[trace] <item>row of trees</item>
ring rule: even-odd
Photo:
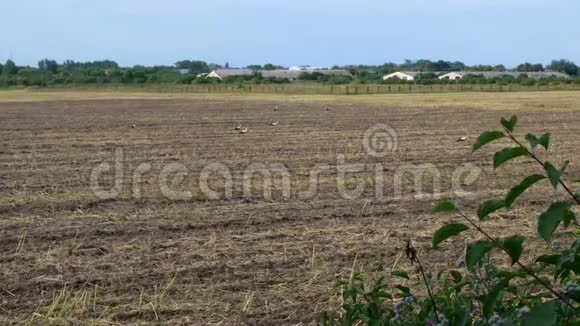
[[[143,66],[121,67],[114,61],[107,60],[87,62],[78,62],[67,60],[61,63],[50,59],[45,59],[38,62],[37,67],[25,66],[18,66],[13,60],[7,60],[4,64],[0,64],[0,86],[45,86],[87,84],[173,84],[214,83],[219,81],[206,79],[203,75],[215,69],[229,67],[228,62],[224,66],[197,60],[185,60],[177,62],[171,66],[157,66],[147,67]],[[407,60],[403,64],[387,63],[381,65],[335,66],[334,69],[348,69],[355,78],[306,73],[298,79],[304,81],[340,84],[353,82],[362,83],[403,83],[403,81],[382,81],[383,74],[401,70],[418,71],[424,72],[416,83],[444,83],[448,81],[438,81],[434,72],[458,71],[462,70],[483,71],[508,71],[504,65],[484,65],[468,66],[461,62],[419,60],[415,61]],[[564,59],[553,61],[545,67],[541,64],[524,63],[511,70],[526,72],[552,70],[566,73],[572,76],[580,75],[579,67],[573,62]],[[281,83],[290,82],[289,80],[265,78],[258,73],[252,76],[226,78],[223,82],[230,83]],[[257,71],[264,70],[283,69],[282,65],[266,64],[264,65],[250,65],[246,67]],[[474,79],[460,82],[481,83],[497,82],[497,80],[484,80]]]

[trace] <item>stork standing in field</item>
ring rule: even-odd
[[[274,109],[274,111],[278,111],[278,105],[276,105]]]
[[[240,134],[246,134],[248,130],[247,126],[246,128],[242,129],[240,132]]]
[[[467,136],[463,136],[459,138],[455,141],[458,142],[463,142],[467,141],[469,137]]]
[[[272,122],[271,125],[272,126],[277,126],[279,123],[279,121],[274,121],[276,122]]]
[[[241,130],[241,125],[239,124],[233,129],[236,130]]]
[[[131,128],[134,129],[136,128],[136,124],[132,124]]]

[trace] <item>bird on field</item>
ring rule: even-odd
[[[276,122],[272,122],[271,125],[272,126],[277,126],[279,123],[279,121],[274,121]]]
[[[463,142],[467,141],[469,137],[467,136],[463,136],[459,138],[455,141],[458,142]]]
[[[239,124],[233,129],[236,130],[241,130],[241,125]]]
[[[278,111],[278,107],[279,108],[277,104],[274,109],[274,111]]]
[[[132,124],[131,128],[134,129],[136,128],[136,124]]]
[[[246,134],[248,130],[247,126],[246,128],[242,129],[240,132],[240,134]]]
[[[326,108],[326,112],[327,111],[333,110],[330,108]]]

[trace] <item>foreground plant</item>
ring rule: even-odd
[[[573,208],[580,206],[580,198],[562,178],[569,162],[558,168],[551,162],[541,160],[536,151],[540,147],[547,151],[550,146],[550,132],[540,135],[526,134],[527,145],[515,137],[514,133],[518,117],[513,116],[509,119],[500,119],[503,130],[487,131],[479,136],[473,146],[473,151],[477,151],[486,145],[502,139],[509,140],[513,146],[505,148],[495,153],[493,157],[494,170],[516,158],[528,158],[537,163],[542,173],[530,175],[510,190],[504,198],[488,200],[479,205],[473,217],[462,211],[453,201],[445,200],[434,206],[432,214],[456,214],[465,222],[446,224],[436,231],[432,240],[433,247],[437,248],[446,240],[469,230],[475,230],[482,238],[466,245],[463,260],[464,270],[449,270],[440,272],[434,280],[427,276],[410,242],[407,247],[407,254],[412,263],[416,264],[421,285],[426,287],[427,296],[423,298],[417,297],[409,287],[396,284],[397,293],[393,294],[386,291],[389,287],[381,276],[369,290],[362,276],[356,274],[350,282],[340,282],[344,302],[341,313],[323,313],[322,325],[353,325],[357,324],[380,325],[579,325],[580,321],[578,312],[580,300],[580,242],[578,238],[578,222]],[[547,181],[556,190],[561,187],[570,199],[552,202],[538,218],[537,229],[538,237],[546,243],[549,254],[537,256],[530,264],[520,261],[526,239],[521,233],[506,237],[497,237],[485,229],[484,222],[494,213],[502,209],[512,209],[518,198],[531,187],[540,181]],[[564,232],[563,242],[569,245],[562,247],[552,244],[553,235],[560,227],[566,230],[572,227],[572,231]],[[504,267],[493,264],[490,258],[494,252],[504,253],[509,260],[508,266]],[[392,272],[393,276],[410,279],[405,272]]]

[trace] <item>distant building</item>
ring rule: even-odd
[[[265,78],[285,78],[291,80],[297,80],[299,76],[305,73],[319,73],[325,75],[347,76],[352,77],[352,75],[347,70],[335,69],[326,69],[304,70],[285,70],[281,69],[271,70],[259,70],[255,71],[250,69],[217,69],[208,74],[206,78],[216,78],[221,79],[232,76],[251,76],[256,72],[261,74]]]
[[[253,70],[249,69],[217,69],[210,72],[207,76],[207,78],[217,78],[221,80],[221,79],[232,76],[249,76],[253,75]]]
[[[383,76],[383,80],[393,79],[397,78],[403,80],[412,81],[416,79],[414,78],[420,74],[419,72],[396,72]]]
[[[440,79],[447,79],[451,80],[462,79],[465,75],[461,73],[457,72],[450,72],[438,77]]]
[[[304,66],[293,66],[288,69],[288,70],[299,71],[308,71],[319,70],[323,70],[325,69],[321,67],[317,67],[306,65],[302,65]]]
[[[437,78],[441,79],[445,79],[454,80],[461,79],[468,75],[477,76],[481,76],[487,79],[495,78],[499,78],[507,76],[515,78],[522,77],[527,77],[535,79],[552,78],[562,78],[567,79],[571,77],[566,74],[558,72],[551,71],[537,72],[523,72],[501,71],[464,71],[462,72],[452,72],[442,75]]]
[[[190,69],[179,69],[180,76],[181,75],[186,75],[190,73]]]
[[[564,73],[552,71],[546,71],[542,72],[530,72],[524,73],[530,78],[538,79],[547,78],[558,78],[569,79],[570,77],[569,75]]]

